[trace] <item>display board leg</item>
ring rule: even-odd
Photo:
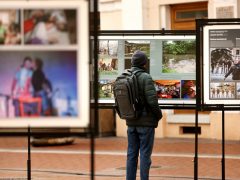
[[[225,180],[225,116],[224,105],[222,108],[222,162],[221,160],[222,166],[222,180]]]
[[[194,165],[194,180],[198,180],[198,111],[196,108],[195,113],[195,150]]]
[[[28,128],[28,153],[27,168],[27,179],[30,180],[31,180],[31,142],[30,144],[31,130],[29,126]]]
[[[94,168],[94,163],[95,165],[94,158],[94,148],[95,144],[94,133],[95,132],[91,131],[91,141],[90,139],[91,143],[91,180],[94,180],[94,173],[95,175]]]

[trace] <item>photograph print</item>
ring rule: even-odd
[[[150,41],[144,40],[129,40],[125,41],[125,57],[124,68],[126,69],[130,69],[131,67],[131,58],[135,51],[141,51],[145,53],[148,58],[148,60],[146,64],[146,72],[150,73]]]
[[[0,9],[0,45],[14,45],[21,44],[21,22],[21,14],[20,10],[14,9]]]
[[[101,79],[103,80],[99,80],[99,98],[102,99],[113,99],[114,97],[113,90],[113,86],[115,81],[113,80]]]
[[[235,91],[236,87],[235,88],[235,83],[233,82],[220,82],[216,83],[210,83],[210,95],[209,99],[213,100],[216,99],[220,99],[218,100],[225,99],[234,99],[236,98],[235,93],[236,95]]]
[[[236,93],[237,99],[240,99],[240,83],[236,83]]]
[[[180,80],[155,80],[154,82],[155,84],[155,88],[157,92],[157,95],[159,99],[179,99],[180,97],[180,89],[181,85],[180,84]]]
[[[162,69],[162,73],[196,73],[196,44],[195,40],[166,40],[168,41],[163,41],[163,56]]]
[[[6,52],[1,52],[0,61],[1,64],[0,69],[1,74],[0,79],[2,86],[0,86],[0,118],[29,117],[63,117],[70,116],[77,117],[79,113],[78,110],[77,77],[77,55],[76,51],[13,51],[15,52],[8,51]]]
[[[147,56],[149,59],[150,55],[150,41],[146,40],[126,40],[125,43],[125,58],[131,58],[134,53],[135,52],[139,50],[140,51],[144,52]]]
[[[131,59],[127,58],[126,58],[124,62],[124,68],[126,69],[130,69],[132,65],[131,63]],[[148,60],[145,66],[145,69],[148,74],[150,71],[150,61]]]
[[[195,99],[196,97],[196,80],[181,80],[181,98],[184,99]]]
[[[210,51],[210,67],[209,65],[210,71],[210,81],[213,82],[221,82],[225,80],[231,81],[233,76],[233,70],[235,66],[238,66],[238,58],[235,56],[234,55],[236,51],[236,49],[232,48],[211,48]],[[234,72],[235,74],[236,72],[236,71]]]
[[[28,9],[24,11],[24,43],[34,45],[77,45],[77,9]]]
[[[99,44],[98,59],[98,70],[101,76],[102,75],[117,75],[118,73],[118,41],[116,40],[99,40]]]

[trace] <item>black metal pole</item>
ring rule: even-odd
[[[27,179],[30,180],[31,180],[31,146],[30,141],[31,133],[30,129],[31,130],[29,126],[28,128],[28,153],[27,168]]]
[[[91,129],[91,136],[90,134],[91,138],[90,142],[91,144],[91,180],[94,180],[94,176],[95,172],[94,167],[95,162],[94,159],[95,161],[94,157],[95,159],[94,155],[95,143],[94,137],[94,133]]]
[[[195,112],[195,150],[194,165],[194,180],[198,180],[198,110],[196,107]]]
[[[222,180],[225,180],[225,115],[224,106],[222,106]]]
[[[93,46],[90,48],[93,48],[93,54],[90,54],[94,71],[94,75],[93,82],[94,80],[93,87],[94,101],[93,118],[91,118],[90,130],[91,138],[90,142],[91,150],[91,180],[94,180],[95,172],[95,157],[94,153],[95,149],[95,136],[98,132],[98,86],[98,35],[99,29],[98,29],[100,24],[99,23],[98,4],[98,0],[91,0],[90,8],[90,12],[94,13],[93,14],[92,19],[94,20],[90,22],[90,35],[93,39]],[[91,33],[91,23],[93,23],[93,30]]]

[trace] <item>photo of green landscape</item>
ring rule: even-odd
[[[175,40],[173,41],[169,40],[167,41],[163,41],[163,54],[162,69],[162,73],[195,73],[196,71],[196,44],[195,40]]]

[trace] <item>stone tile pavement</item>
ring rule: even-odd
[[[42,180],[90,180],[90,140],[86,138],[76,138],[74,144],[62,146],[40,147],[32,147],[32,180]],[[193,164],[194,150],[194,139],[167,139],[156,139],[152,159],[153,162],[150,174],[150,180],[186,180],[193,179],[194,168]],[[126,138],[109,137],[95,139],[95,180],[125,180],[125,168],[127,141]],[[27,143],[27,139],[22,137],[0,137],[0,180],[22,180],[26,179]],[[212,140],[199,140],[199,179],[207,179],[212,180],[221,179],[221,142]],[[230,180],[240,180],[240,142],[236,141],[226,141],[226,178]]]

